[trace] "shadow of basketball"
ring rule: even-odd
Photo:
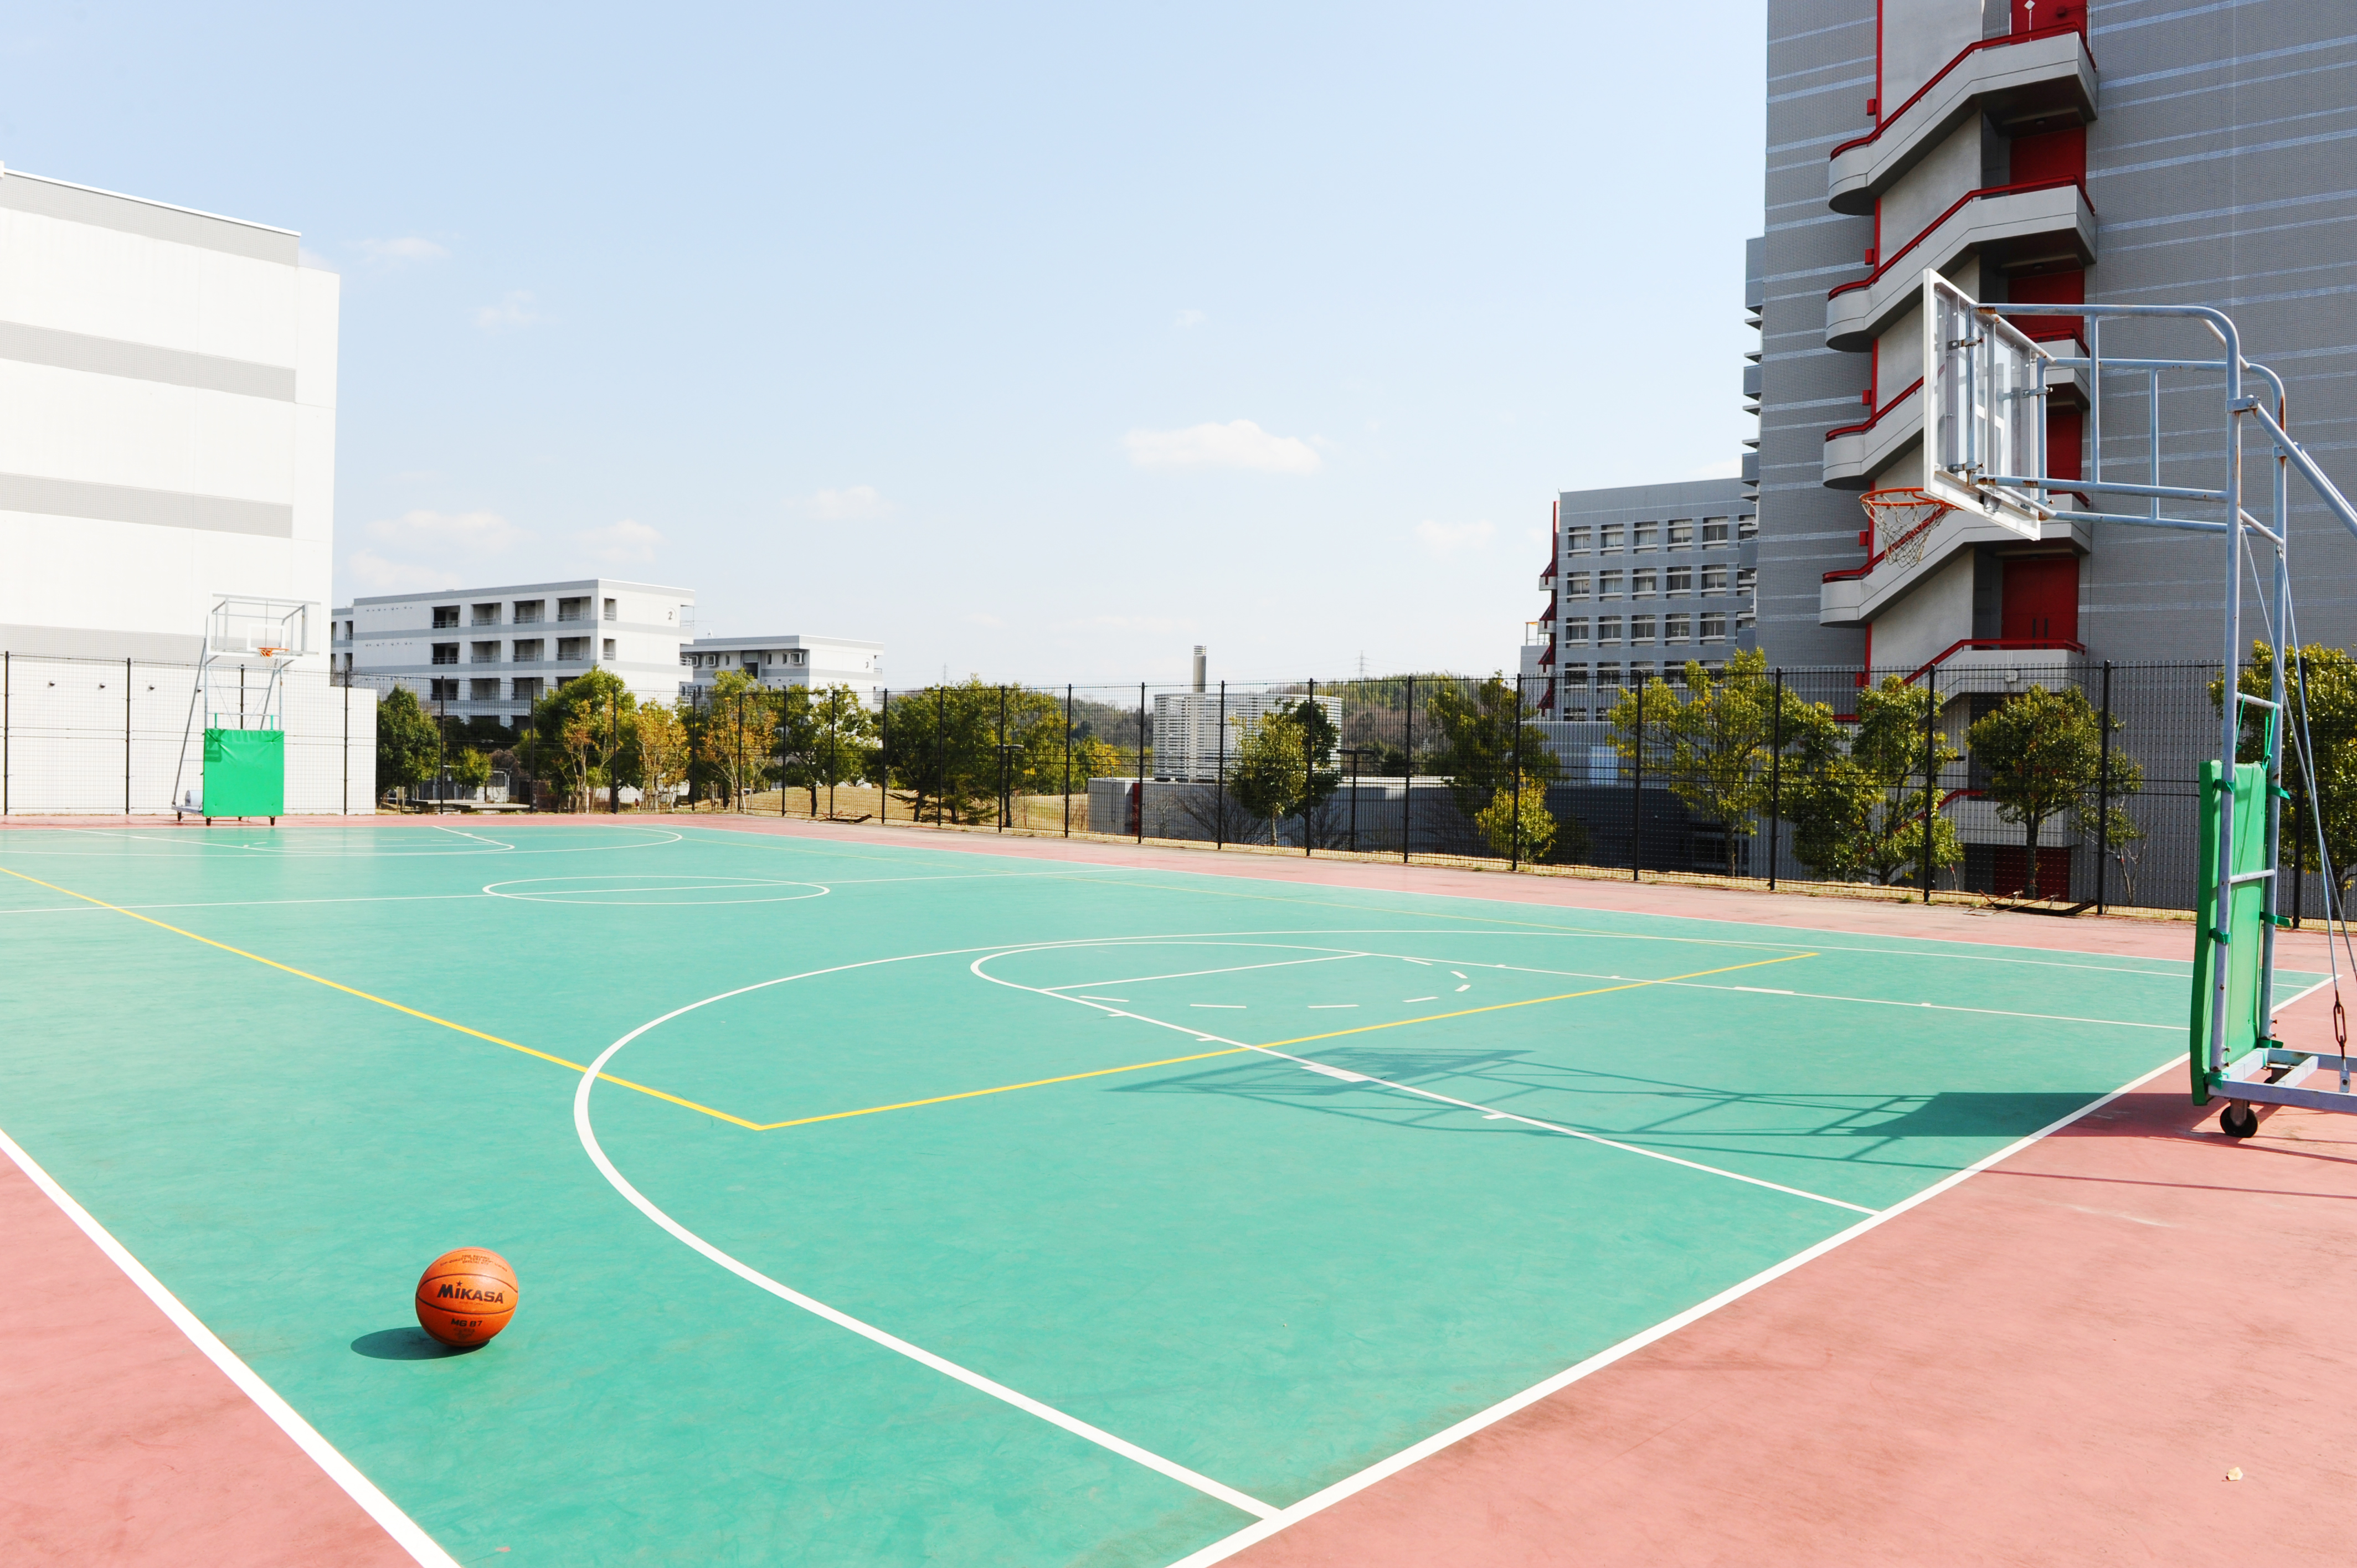
[[[443,1345],[414,1326],[382,1330],[361,1336],[350,1342],[350,1348],[359,1355],[377,1359],[403,1361],[436,1359],[466,1356],[483,1348],[479,1345],[462,1348]]]

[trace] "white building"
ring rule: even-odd
[[[1154,778],[1165,780],[1218,780],[1223,757],[1232,764],[1244,734],[1273,712],[1297,710],[1308,697],[1300,693],[1196,691],[1157,693],[1154,698],[1153,743]],[[1315,700],[1339,732],[1343,714],[1339,698],[1318,696]]]
[[[701,688],[708,688],[725,670],[735,669],[772,687],[802,686],[821,690],[840,684],[853,689],[866,706],[876,706],[883,685],[883,644],[845,639],[786,636],[741,638],[705,637],[684,643],[678,657],[689,673],[679,683],[680,694],[693,696]]]
[[[675,696],[683,629],[693,626],[694,596],[690,589],[594,578],[357,598],[333,614],[339,677],[382,690],[402,684],[450,717],[491,717],[511,726],[527,718],[536,698],[597,667],[610,671],[640,701],[671,702]]]
[[[296,232],[5,169],[0,171],[0,645],[16,654],[194,663],[210,606],[231,595],[313,603],[314,654],[322,655],[330,583],[339,277],[300,263]]]

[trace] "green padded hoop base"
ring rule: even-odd
[[[2201,765],[2198,840],[2200,848],[2195,956],[2191,988],[2190,1051],[2194,1104],[2207,1104],[2220,1074],[2210,1070],[2209,1048],[2219,933],[2215,929],[2219,803],[2222,789],[2219,763],[2208,760]],[[2234,886],[2230,909],[2223,1065],[2229,1067],[2266,1039],[2267,1020],[2258,1017],[2265,895],[2264,884],[2255,881]],[[2266,781],[2264,765],[2250,762],[2234,767],[2231,875],[2265,869]]]
[[[204,733],[203,814],[209,818],[237,817],[274,817],[285,814],[285,736],[283,731],[208,728]]]

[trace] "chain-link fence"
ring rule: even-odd
[[[142,660],[63,658],[0,651],[0,815],[166,814],[202,782],[205,716],[196,712],[199,671],[194,665]],[[276,702],[285,725],[285,807],[289,815],[369,812],[375,794],[376,693],[333,684],[325,671],[282,673]],[[267,677],[264,669],[216,669],[214,696],[225,723],[262,716]]]
[[[1574,690],[1544,677],[1387,676],[1348,680],[1044,688],[970,682],[888,693],[849,727],[805,719],[799,741],[778,745],[760,723],[731,793],[691,779],[682,804],[827,819],[1256,847],[1265,853],[1329,854],[1757,884],[1889,888],[1893,897],[1963,892],[2068,906],[2187,908],[2195,893],[2198,768],[2217,745],[2216,664],[2112,665],[2065,651],[1973,650],[1921,670],[1778,669],[1743,660]],[[2312,847],[2287,841],[2287,908],[2312,914],[2323,907]]]

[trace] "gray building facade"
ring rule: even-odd
[[[2062,520],[2031,543],[1951,513],[1916,558],[1886,563],[1857,502],[1860,491],[1921,483],[1920,275],[1927,266],[1988,303],[2208,304],[2236,317],[2247,356],[2275,367],[2289,382],[2291,429],[2346,489],[2357,481],[2357,29],[2350,0],[1770,0],[1765,232],[1755,288],[1761,322],[1757,641],[1775,664],[1941,670],[1942,689],[1971,690],[2029,660],[2083,672],[2096,661],[2206,660],[2217,656],[2218,551],[2201,537]],[[2293,551],[2303,639],[2347,645],[2357,639],[2357,544],[2310,502],[2295,510]],[[2190,389],[2159,399],[2163,484],[2207,484],[2220,456],[2216,397]],[[2141,378],[2106,384],[2103,461],[2141,478],[2152,453]],[[2195,327],[2114,325],[2104,331],[2105,354],[2208,356],[2215,343]],[[2083,382],[2050,404],[2053,472],[2084,460],[2088,429]],[[2085,335],[2076,317],[2018,317],[2018,324],[2065,354]],[[2245,584],[2247,625],[2263,624]]]
[[[1540,574],[1539,586],[1551,596],[1523,654],[1523,673],[1537,677],[1539,713],[1547,719],[1576,724],[1609,710],[1620,690],[1657,675],[1673,676],[1690,660],[1717,666],[1751,629],[1756,515],[1745,480],[1729,478],[1564,492],[1558,498],[1550,559]]]

